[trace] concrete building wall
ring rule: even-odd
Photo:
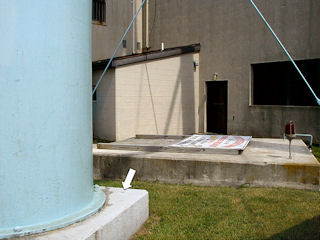
[[[94,136],[114,140],[120,140],[133,137],[137,134],[188,134],[198,132],[199,118],[198,112],[199,106],[199,69],[194,67],[193,61],[199,61],[199,53],[187,54],[155,60],[127,65],[114,68],[106,75],[97,91],[97,98],[94,117]],[[96,81],[101,71],[95,71],[93,79]]]
[[[212,79],[213,72],[218,74],[217,80],[228,80],[228,133],[270,137],[280,137],[283,132],[285,122],[292,119],[297,123],[297,132],[304,132],[313,134],[319,143],[320,131],[320,107],[270,106],[251,106],[251,64],[268,62],[287,61],[288,59],[272,35],[261,20],[249,1],[229,0],[178,0],[174,1],[166,0],[152,0],[149,5],[149,38],[151,50],[159,49],[162,41],[168,47],[179,46],[199,42],[202,48],[200,55],[200,94],[204,92],[205,81]],[[320,58],[320,14],[320,1],[314,0],[256,0],[255,2],[295,60]],[[204,107],[200,112],[202,117],[200,121],[200,130],[204,131]],[[204,106],[204,97],[200,96],[203,101],[199,104]]]
[[[136,11],[141,4],[141,0],[106,0],[106,24],[101,24],[93,22],[92,27],[92,61],[102,60],[111,57],[119,42],[122,36],[126,30],[130,23],[133,17],[132,2],[135,2]],[[135,48],[138,42],[140,42],[141,49],[136,49],[136,52],[142,52],[142,10],[138,16],[135,24]],[[132,28],[128,33],[125,39],[126,41],[126,49],[121,46],[116,56],[120,56],[129,55],[133,53],[132,32]]]
[[[114,68],[110,68],[101,82],[98,89],[96,93],[97,99],[93,103],[92,110],[93,108],[93,136],[98,137],[106,138],[112,140],[116,140],[116,101],[115,103],[116,97],[116,91],[115,70]],[[93,77],[92,81],[95,86],[103,71],[103,70],[93,71]]]

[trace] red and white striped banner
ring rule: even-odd
[[[248,144],[252,137],[250,136],[241,136],[221,135],[193,135],[177,143],[176,143],[169,146],[176,147],[180,147],[201,148],[208,148],[225,149],[229,149],[244,150],[245,148]]]

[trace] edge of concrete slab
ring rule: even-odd
[[[318,166],[263,164],[255,164],[241,163],[198,161],[170,159],[156,159],[138,158],[124,157],[118,158],[114,156],[102,157],[103,156],[95,157],[95,179],[111,179],[116,180],[123,179],[129,167],[136,169],[137,173],[134,179],[142,181],[156,181],[174,184],[191,184],[203,186],[232,186],[237,187],[245,185],[257,187],[283,187],[319,191],[320,168]]]
[[[76,223],[65,228],[60,229],[41,234],[33,235],[17,238],[14,239],[25,240],[75,240],[73,239],[82,240],[125,240],[130,238],[135,233],[136,233],[148,218],[149,214],[149,196],[146,190],[131,189],[125,190],[121,188],[101,187],[106,194],[107,200],[103,208],[97,213],[91,217],[81,222]]]
[[[155,152],[118,150],[109,150],[93,149],[94,161],[94,179],[114,179],[112,180],[124,179],[129,168],[134,168],[137,172],[134,179],[144,181],[156,181],[175,184],[190,184],[206,186],[232,186],[236,187],[243,186],[282,187],[320,191],[320,164],[310,152],[302,141],[293,141],[293,159],[287,159],[287,142],[281,139],[253,139],[252,144],[247,147],[243,154],[235,156],[231,155],[211,154],[194,154]]]

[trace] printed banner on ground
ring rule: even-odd
[[[241,136],[221,135],[193,135],[177,143],[176,143],[169,146],[176,147],[201,148],[227,149],[229,149],[244,150],[245,148],[248,144],[252,137],[250,136]]]

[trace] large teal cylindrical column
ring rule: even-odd
[[[0,1],[0,238],[22,235],[58,228],[79,220],[97,211],[104,204],[105,194],[93,188],[92,167],[91,87],[91,0],[56,0],[52,1],[36,0],[12,0],[8,1]]]

